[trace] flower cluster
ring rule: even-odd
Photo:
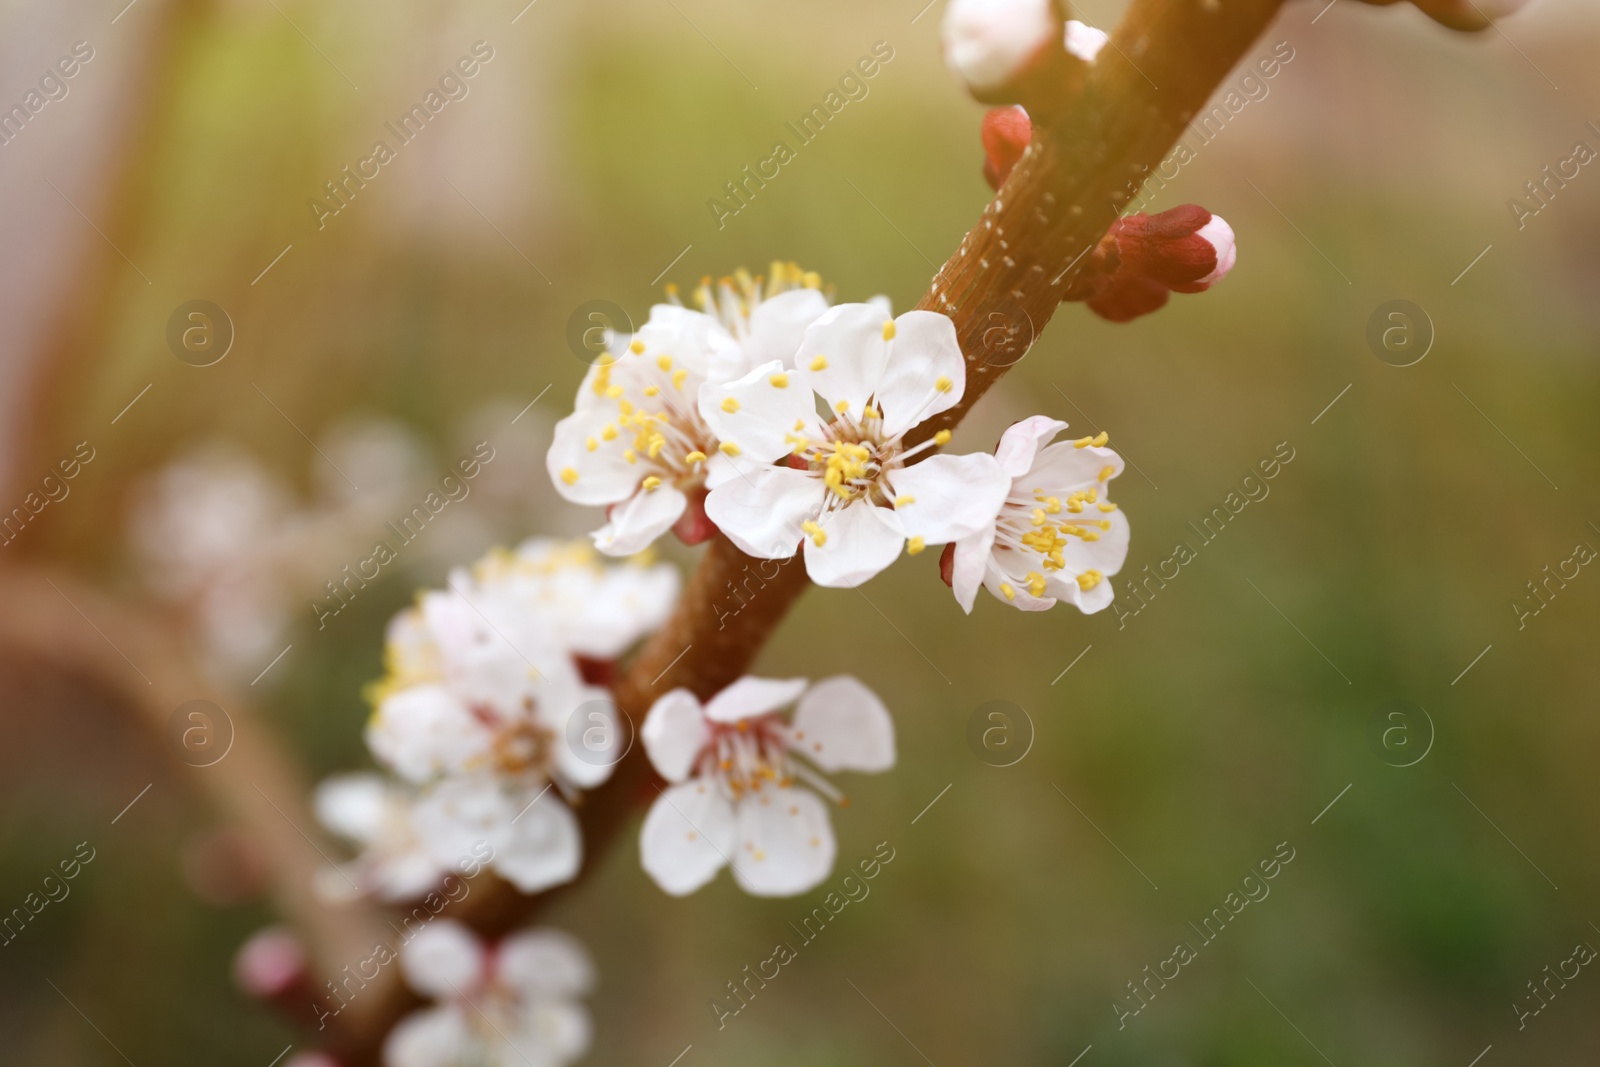
[[[892,318],[881,301],[828,307],[814,288],[784,289],[771,296],[758,280],[703,293],[704,312],[660,304],[618,357],[608,353],[581,386],[576,411],[559,425],[548,463],[555,480],[572,499],[611,504],[609,520],[593,537],[602,551],[639,550],[695,509],[695,541],[717,529],[745,554],[764,559],[788,559],[801,551],[810,580],[827,587],[854,587],[877,575],[903,553],[917,555],[930,545],[952,545],[943,570],[968,611],[979,583],[1009,604],[1035,610],[1065,600],[1088,612],[1105,607],[1128,544],[1126,520],[1109,500],[1107,482],[1121,471],[1121,460],[1098,439],[1044,447],[1067,424],[1037,416],[1008,432],[996,454],[932,454],[951,440],[949,430],[929,431],[923,424],[962,402],[967,368],[950,318],[920,309]]]
[[[603,782],[611,773],[610,761],[593,759],[570,740],[569,723],[615,715],[608,691],[592,683],[621,652],[662,622],[676,598],[679,580],[674,567],[636,562],[602,567],[588,546],[533,539],[514,552],[494,552],[471,568],[451,572],[446,590],[425,592],[390,624],[386,650],[388,674],[373,690],[375,709],[365,732],[370,751],[399,781],[372,775],[339,776],[320,786],[316,806],[324,824],[364,848],[355,861],[323,876],[321,887],[334,895],[374,893],[389,900],[419,895],[462,861],[486,853],[495,872],[526,893],[571,880],[582,861],[578,825],[564,800]]]

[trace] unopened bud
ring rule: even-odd
[[[1025,152],[1031,140],[1031,123],[1027,113],[1019,104],[991,109],[984,116],[981,129],[981,137],[985,155],[984,176],[992,188],[998,190],[1004,182],[1015,164]]]
[[[1155,215],[1133,214],[1118,220],[1104,237],[1064,299],[1084,301],[1096,313],[1112,321],[1124,322],[1164,307],[1171,292],[1202,293],[1230,272],[1237,258],[1235,235],[1225,220],[1196,205],[1184,205]]]
[[[259,999],[271,999],[282,995],[305,977],[307,964],[306,954],[298,938],[284,926],[270,926],[259,931],[246,940],[235,955],[233,966],[234,979],[244,992]]]
[[[945,15],[942,32],[946,62],[979,98],[1001,91],[1018,80],[1028,66],[1056,42],[1063,29],[1050,0],[951,0]]]

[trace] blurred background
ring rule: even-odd
[[[813,590],[759,662],[768,675],[855,672],[888,699],[902,752],[894,773],[843,781],[838,873],[888,841],[895,861],[724,1030],[707,1006],[822,899],[753,900],[724,878],[687,900],[668,899],[640,872],[633,828],[547,919],[588,943],[600,966],[593,1064],[700,1065],[1047,1063],[1210,1065],[1591,1063],[1600,1044],[1600,975],[1538,986],[1582,942],[1600,946],[1595,640],[1600,636],[1600,577],[1576,559],[1600,548],[1595,408],[1600,401],[1600,168],[1573,161],[1600,150],[1600,11],[1580,0],[1546,0],[1476,37],[1445,32],[1411,8],[1294,0],[1250,55],[1290,55],[1272,79],[1234,88],[1247,100],[1148,201],[1152,211],[1194,201],[1227,218],[1239,236],[1239,265],[1218,288],[1121,327],[1069,305],[959,431],[957,445],[987,448],[1011,420],[1042,412],[1109,435],[1131,462],[1113,489],[1135,532],[1114,612],[1026,617],[985,598],[964,617],[925,556],[890,571],[861,596]],[[566,335],[582,305],[607,300],[640,322],[666,286],[784,258],[820,272],[846,301],[883,293],[907,309],[986,202],[976,106],[941,66],[937,6],[665,0],[305,3],[300,0],[12,0],[0,5],[0,108],[44,97],[0,147],[0,510],[53,497],[3,536],[5,565],[49,569],[63,598],[7,602],[7,633],[46,633],[51,612],[109,664],[95,675],[24,642],[0,651],[0,911],[20,904],[83,841],[95,852],[63,898],[0,946],[0,1027],[15,1063],[263,1065],[307,1036],[237,991],[228,974],[238,943],[278,915],[244,824],[204,779],[253,773],[245,725],[310,780],[369,763],[360,736],[387,618],[454,564],[530,535],[587,529],[549,490],[542,453],[586,366]],[[497,450],[481,480],[345,610],[318,623],[326,587],[479,440]],[[211,767],[184,766],[125,698],[139,681],[224,702],[241,731],[237,749]],[[707,207],[881,40],[894,56],[818,138],[732,217]],[[329,191],[479,41],[493,56],[375,178]],[[1285,841],[1295,857],[1211,944],[1193,929]],[[1213,540],[1196,529],[1263,460],[1293,456]],[[1012,755],[968,745],[974,712],[1007,701]],[[1184,940],[1199,953],[1141,1009],[1131,990]],[[131,651],[152,627],[175,636],[155,662]],[[1077,14],[1110,29],[1121,5],[1099,0]]]

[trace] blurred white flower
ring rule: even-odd
[[[1050,0],[952,0],[946,10],[941,31],[947,64],[974,93],[981,96],[1001,90],[1014,80],[1060,31],[1060,21]]]
[[[1009,481],[990,455],[934,456],[912,466],[908,460],[949,440],[946,430],[913,447],[905,447],[904,438],[914,427],[959,403],[965,387],[965,365],[952,321],[946,315],[916,310],[889,320],[879,306],[868,303],[835,306],[806,329],[796,369],[771,362],[726,385],[710,384],[700,392],[700,411],[728,454],[753,467],[749,472],[711,473],[706,515],[745,553],[767,560],[792,557],[803,539],[807,574],[820,586],[853,587],[883,571],[904,549],[915,555],[927,545],[955,541],[993,523]],[[831,421],[818,417],[818,396],[825,404]]]
[[[403,1018],[386,1038],[383,1052],[385,1067],[561,1067],[582,1057],[591,1043],[591,1023],[579,1000],[593,987],[593,968],[585,948],[572,936],[549,928],[519,931],[487,947],[461,923],[438,919],[417,933],[400,951],[400,965],[408,986],[439,1003]]]
[[[451,585],[472,598],[490,619],[534,617],[550,630],[551,639],[574,654],[597,660],[613,660],[637,640],[658,628],[672,611],[681,584],[677,569],[669,564],[653,564],[641,556],[617,565],[605,565],[589,543],[536,538],[524,542],[514,551],[493,551],[467,571],[452,572]]]
[[[1090,614],[1111,604],[1114,592],[1109,577],[1119,572],[1128,552],[1130,532],[1126,517],[1109,499],[1109,482],[1124,470],[1123,458],[1105,446],[1105,436],[1048,444],[1068,424],[1043,416],[1035,416],[1016,423],[1003,434],[995,458],[1010,480],[1010,490],[995,522],[949,546],[940,566],[959,603],[970,614],[980,583],[1001,600],[1023,610],[1044,610],[1063,600]]]
[[[376,709],[365,731],[373,755],[405,780],[426,788],[413,811],[414,825],[437,863],[449,865],[482,840],[494,848],[494,869],[527,893],[573,878],[582,859],[578,822],[561,798],[602,783],[611,773],[610,763],[595,761],[569,741],[569,720],[586,710],[616,714],[606,690],[585,684],[566,649],[557,644],[550,624],[531,612],[511,610],[464,589],[423,593],[418,606],[400,614],[391,624],[386,652],[390,673],[374,690]]]
[[[318,784],[312,800],[318,819],[326,828],[362,849],[354,860],[318,871],[314,887],[324,900],[339,902],[370,894],[388,902],[418,898],[437,885],[450,868],[439,861],[417,829],[413,811],[417,792],[374,773],[352,773],[333,776]]]
[[[653,766],[672,785],[656,799],[640,831],[642,867],[666,893],[685,896],[709,882],[724,865],[731,865],[739,886],[760,897],[800,894],[821,883],[832,869],[836,846],[827,807],[818,794],[843,804],[841,794],[818,771],[887,771],[895,762],[894,726],[887,710],[873,692],[851,676],[836,676],[809,687],[804,679],[778,680],[744,677],[703,704],[686,689],[673,690],[656,701],[639,733]],[[790,722],[780,712],[799,700]]]

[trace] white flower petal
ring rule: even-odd
[[[934,455],[915,465],[893,471],[889,476],[897,501],[910,497],[910,501],[893,509],[898,525],[907,537],[921,536],[926,544],[941,544],[957,540],[994,525],[1011,487],[1011,482],[994,457],[986,453],[959,455]]]
[[[826,772],[846,771],[879,772],[892,768],[896,758],[894,725],[888,711],[877,695],[857,679],[849,676],[836,676],[816,683],[800,699],[792,723],[793,749]]]
[[[705,717],[711,721],[729,724],[771,713],[791,704],[805,691],[807,684],[804,678],[780,680],[743,676],[714,696],[705,707]]]
[[[643,824],[640,839],[642,866],[661,889],[674,896],[688,895],[709,882],[727,861],[736,840],[735,816],[731,806],[712,783],[697,779],[666,789],[654,802]]]
[[[624,502],[613,506],[607,524],[593,534],[596,547],[605,554],[618,557],[630,556],[642,551],[670,529],[682,514],[688,504],[685,495],[672,485],[662,484],[652,490],[641,488]]]
[[[1003,434],[995,450],[995,457],[1004,471],[1014,479],[1023,479],[1032,466],[1040,449],[1057,434],[1069,426],[1066,422],[1043,416],[1032,416],[1011,425]]]
[[[364,731],[367,743],[374,755],[399,775],[419,784],[441,773],[462,770],[486,757],[493,740],[492,733],[457,697],[441,685],[424,685],[407,688],[384,698]]]
[[[437,919],[420,928],[403,946],[400,953],[401,969],[408,985],[417,992],[436,999],[450,999],[463,994],[470,997],[483,980],[485,960],[483,947],[475,935],[464,925],[451,919]]]
[[[766,789],[744,795],[737,808],[738,848],[731,858],[736,880],[746,892],[759,896],[790,896],[803,893],[819,885],[831,872],[835,856],[836,843],[825,803],[808,789],[792,786]]]
[[[822,433],[815,409],[814,395],[805,376],[786,369],[781,362],[775,361],[762,364],[736,380],[721,384],[712,382],[702,386],[699,395],[700,414],[720,442],[732,442],[739,452],[735,459],[753,463],[772,463],[794,451],[796,436],[815,439]]]
[[[855,502],[823,515],[818,521],[825,536],[824,544],[819,547],[811,536],[804,541],[804,554],[808,576],[818,585],[837,588],[853,588],[882,572],[898,557],[906,541],[895,525],[896,519],[890,509],[877,507],[865,502]]]
[[[590,790],[609,779],[615,764],[625,754],[629,727],[607,689],[584,685],[573,693],[575,703],[569,708],[559,708],[546,699],[538,705],[538,718],[552,732],[555,770],[564,784]]]
[[[1109,40],[1109,35],[1104,31],[1077,20],[1068,20],[1065,25],[1064,44],[1067,52],[1086,63],[1092,63],[1100,51]]]
[[[970,614],[974,605],[977,591],[983,582],[996,536],[995,528],[991,526],[956,542],[952,563],[952,591],[965,612]]]
[[[546,457],[546,466],[555,488],[566,499],[579,504],[599,506],[621,501],[631,495],[645,473],[638,465],[627,463],[623,455],[632,439],[631,432],[617,433],[616,412],[609,408],[581,410],[565,417],[557,424],[551,446]],[[612,440],[605,440],[606,427],[613,430]],[[587,446],[590,441],[596,442],[593,451]]]
[[[524,893],[534,893],[572,880],[580,870],[582,857],[581,833],[576,817],[553,789],[528,789],[513,799],[519,810],[500,830],[493,842],[496,852],[493,865],[496,872]]]
[[[983,585],[1001,602],[1024,611],[1043,611],[1053,607],[1056,601],[1049,597],[1033,597],[1029,591],[1028,585],[1021,572],[1015,573],[1001,567],[994,556],[990,555]],[[1020,561],[1021,557],[1016,553],[1011,553],[1006,557],[1008,561],[1014,556]]]
[[[829,407],[837,411],[839,402],[844,402],[850,414],[859,417],[869,398],[879,390],[888,362],[889,347],[882,334],[886,320],[881,309],[870,304],[838,304],[816,320],[806,331],[796,358],[796,365],[805,372],[814,390],[826,400]]]
[[[640,730],[640,736],[652,765],[668,782],[681,783],[689,774],[695,757],[707,743],[709,735],[700,701],[688,690],[680,688],[661,696],[651,707]]]
[[[729,357],[738,358],[738,344],[714,316],[677,305],[657,304],[652,307],[648,321],[633,338],[646,346],[640,357],[653,360],[662,355],[670,356],[675,364],[687,368],[696,379],[704,380],[714,364],[723,364]],[[624,346],[618,352],[628,352]]]
[[[792,368],[806,329],[829,309],[827,300],[819,290],[805,288],[786,290],[760,302],[752,310],[750,316],[750,332],[743,343],[748,366],[752,366],[772,360],[779,360]]]
[[[383,1044],[383,1061],[386,1067],[453,1067],[462,1062],[473,1042],[472,1032],[460,1008],[452,1004],[421,1010],[406,1016],[391,1030]]]
[[[430,854],[442,866],[454,868],[466,857],[476,855],[475,850],[486,844],[499,851],[498,836],[516,813],[498,780],[486,775],[444,779],[422,794],[413,808],[413,823],[419,836]]]
[[[1198,235],[1206,240],[1214,248],[1217,258],[1217,265],[1210,273],[1199,279],[1196,284],[1209,285],[1219,281],[1230,272],[1236,262],[1237,256],[1236,238],[1231,226],[1220,216],[1213,215],[1210,221],[1197,231]]]
[[[821,479],[788,467],[772,467],[732,479],[714,489],[708,494],[705,504],[707,515],[742,552],[760,558],[775,559],[792,557],[802,535],[801,524],[820,508],[826,489]]]
[[[504,938],[497,947],[495,972],[497,979],[531,999],[552,999],[581,996],[589,992],[594,984],[594,966],[584,945],[570,934],[554,929],[521,930]]]
[[[946,62],[970,88],[978,92],[992,91],[1005,86],[1058,31],[1059,23],[1049,0],[953,0],[945,12],[942,33]]]
[[[929,311],[912,311],[895,318],[895,337],[887,344],[888,362],[874,402],[883,417],[883,434],[892,439],[934,415],[956,406],[964,393],[966,370],[954,325],[949,316]]]
[[[1111,471],[1106,482],[1120,475],[1124,469],[1124,459],[1110,448],[1090,446],[1079,448],[1069,441],[1061,441],[1042,448],[1022,481],[1020,488],[1029,491],[1041,487],[1051,495],[1062,496],[1073,491],[1100,485],[1102,501],[1106,487],[1099,479],[1100,472],[1109,467]]]
[[[372,773],[350,773],[332,776],[319,783],[315,790],[313,804],[318,820],[331,831],[357,844],[369,844],[378,838],[392,809],[393,788],[382,776]]]
[[[587,1052],[592,1040],[592,1026],[587,1012],[577,1004],[559,1001],[538,1003],[533,1007],[530,1020],[531,1028],[556,1058],[556,1067],[580,1058]],[[518,1063],[512,1062],[505,1067],[519,1067]]]

